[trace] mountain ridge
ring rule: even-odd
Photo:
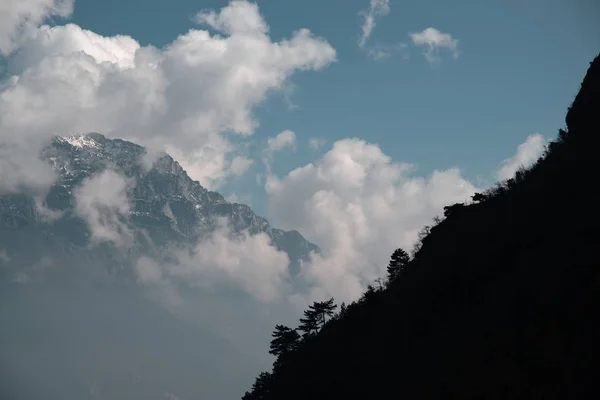
[[[84,222],[75,212],[75,191],[88,179],[104,171],[113,170],[129,181],[128,194],[131,206],[127,218],[134,228],[148,233],[153,246],[145,246],[144,251],[174,243],[194,243],[215,230],[218,217],[226,218],[233,234],[266,234],[277,249],[286,252],[290,260],[292,273],[297,270],[300,260],[307,260],[311,252],[320,252],[319,247],[309,242],[297,231],[286,231],[272,227],[266,219],[255,214],[250,207],[244,204],[228,202],[221,194],[204,188],[198,181],[192,180],[178,162],[166,153],[158,154],[149,164],[147,151],[143,146],[120,139],[110,139],[99,133],[88,133],[65,137],[55,136],[41,152],[41,157],[48,162],[57,175],[56,180],[41,203],[44,210],[40,210],[40,201],[24,193],[0,196],[0,215],[5,229],[17,230],[25,225],[31,225],[41,229],[50,235],[65,238],[75,246],[84,247],[89,244],[90,234]],[[50,220],[44,218],[44,214],[51,214]]]
[[[272,371],[260,374],[243,400],[361,398],[527,399],[536,398],[553,399],[596,398],[599,369],[600,302],[597,295],[600,288],[598,248],[600,217],[596,209],[600,203],[600,191],[595,183],[598,170],[597,153],[600,148],[600,54],[590,65],[580,89],[566,115],[566,126],[533,166],[518,171],[514,176],[475,196],[472,203],[446,206],[445,218],[426,230],[412,258],[384,288],[370,287],[359,300],[345,307],[322,327],[320,331],[292,344],[277,360]]]

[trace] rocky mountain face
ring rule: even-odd
[[[44,200],[31,195],[23,194],[0,195],[0,237],[4,244],[4,249],[11,248],[11,253],[30,252],[18,238],[25,234],[29,240],[39,237],[39,251],[43,253],[43,242],[55,253],[58,248],[69,254],[85,252],[88,256],[115,257],[112,267],[128,263],[133,256],[152,252],[156,253],[167,246],[193,244],[216,229],[218,217],[223,217],[228,221],[234,235],[246,232],[253,234],[264,233],[270,237],[275,247],[287,253],[290,259],[292,270],[313,251],[319,252],[319,248],[305,239],[300,233],[273,228],[266,219],[258,216],[247,205],[227,202],[219,193],[208,190],[190,178],[177,161],[165,153],[149,164],[146,160],[148,156],[145,148],[130,142],[118,139],[109,139],[98,133],[66,137],[55,137],[49,146],[43,150],[42,156],[59,176]],[[131,186],[128,191],[130,206],[124,222],[136,233],[134,244],[125,255],[112,251],[110,242],[90,249],[90,232],[85,222],[75,211],[75,192],[85,180],[106,169],[111,169],[130,180]]]

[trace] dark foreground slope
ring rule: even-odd
[[[384,290],[370,292],[324,326],[319,334],[304,339],[297,350],[279,363],[272,374],[263,374],[245,399],[332,399],[363,398],[367,399],[426,398],[455,399],[533,399],[594,398],[600,374],[600,252],[598,164],[600,125],[600,56],[591,65],[580,90],[566,117],[567,126],[534,166],[486,192],[480,202],[456,208],[422,240],[422,247],[397,279]]]

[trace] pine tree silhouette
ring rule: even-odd
[[[400,248],[399,248],[394,251],[391,257],[390,261],[387,268],[388,282],[391,283],[395,281],[401,274],[403,270],[409,262],[410,258],[407,252]]]
[[[270,349],[269,353],[274,355],[277,357],[283,356],[294,351],[298,348],[300,341],[300,336],[296,330],[283,325],[276,325],[275,330],[272,335],[273,339],[270,343]]]
[[[300,319],[300,325],[297,329],[304,333],[303,338],[317,333],[322,326],[324,326],[327,321],[327,317],[332,317],[337,306],[334,302],[333,297],[332,299],[322,302],[315,302],[309,306],[309,309],[304,311],[304,316],[306,317]]]

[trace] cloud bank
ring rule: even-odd
[[[336,142],[322,158],[292,171],[284,177],[268,175],[265,186],[268,196],[270,217],[283,227],[297,229],[322,248],[323,255],[313,255],[312,260],[302,265],[300,277],[306,284],[307,292],[294,294],[291,299],[305,307],[307,301],[324,299],[333,296],[340,301],[356,300],[374,280],[386,276],[386,267],[393,250],[399,247],[410,250],[417,239],[418,233],[425,225],[430,225],[434,217],[443,213],[443,206],[466,201],[476,192],[484,190],[463,177],[459,168],[436,170],[427,176],[417,176],[413,165],[394,161],[375,144],[356,138],[347,138]],[[538,133],[529,136],[518,148],[515,155],[503,161],[494,174],[500,181],[512,177],[519,167],[529,167],[541,156],[545,143],[544,137]]]
[[[73,0],[3,0],[0,4],[0,55],[5,55],[11,53],[18,45],[23,36],[34,30],[46,19],[53,16],[65,18],[70,16],[73,11]]]
[[[141,45],[133,38],[126,36],[104,37],[73,24],[51,27],[46,25],[28,30],[19,43],[19,52],[7,60],[9,77],[0,84],[0,141],[23,153],[12,160],[32,164],[38,154],[26,154],[29,147],[38,147],[52,135],[95,131],[136,141],[174,154],[193,178],[210,188],[218,188],[231,174],[242,173],[247,162],[235,161],[236,148],[223,133],[230,132],[244,137],[252,134],[258,123],[252,112],[270,93],[284,90],[290,76],[298,71],[319,70],[336,60],[336,52],[324,39],[314,36],[308,29],[298,29],[288,38],[274,43],[268,35],[268,28],[256,4],[245,1],[233,1],[220,10],[203,11],[196,16],[196,22],[213,30],[193,29],[177,38],[163,49]],[[2,169],[2,177],[14,175],[19,166]]]
[[[455,168],[443,171],[435,171],[428,177],[413,176],[414,167],[408,164],[393,162],[378,146],[359,139],[344,139],[334,143],[332,149],[319,160],[294,170],[282,178],[270,176],[265,186],[269,197],[269,213],[272,218],[284,227],[298,229],[322,247],[325,255],[313,257],[313,261],[302,266],[302,276],[312,289],[310,297],[334,296],[340,300],[355,300],[374,279],[385,276],[385,266],[392,251],[399,246],[409,248],[416,239],[418,231],[448,204],[466,200],[478,189],[462,177],[459,169]]]
[[[235,288],[262,302],[272,302],[280,298],[287,287],[289,259],[287,254],[275,248],[266,234],[250,234],[246,231],[235,236],[226,222],[221,222],[217,230],[209,236],[202,239],[192,248],[175,250],[171,262],[159,263],[146,257],[139,258],[135,269],[139,282],[145,285],[157,287],[166,295],[165,299],[173,305],[179,304],[181,299],[177,295],[177,287],[182,285],[212,291],[219,289]]]

